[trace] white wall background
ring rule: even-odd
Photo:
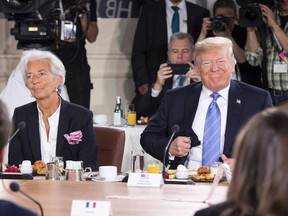
[[[91,76],[94,87],[92,91],[90,109],[96,114],[107,114],[110,122],[112,118],[116,95],[120,95],[122,97],[123,105],[131,101],[134,96],[134,84],[132,78],[132,73],[130,64],[132,45],[135,30],[137,23],[137,19],[123,19],[119,18],[111,19],[103,19],[99,18],[98,23],[100,31],[96,43],[86,45],[88,52],[88,60],[91,67]],[[3,18],[0,21],[0,27],[1,31],[0,38],[0,93],[5,86],[10,74],[17,64],[22,51],[16,49],[17,43],[12,35],[10,37],[10,29],[15,24]],[[200,4],[204,6],[209,6],[216,0],[189,0],[192,2]]]

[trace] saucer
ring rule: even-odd
[[[116,176],[115,178],[111,178],[107,179],[103,177],[97,176],[91,178],[92,181],[101,182],[118,182],[122,181],[122,179],[126,176],[120,175]]]

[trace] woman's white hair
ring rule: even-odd
[[[52,74],[55,76],[61,76],[62,78],[62,82],[60,86],[58,86],[58,90],[62,90],[61,89],[65,82],[65,77],[66,73],[65,68],[62,62],[56,55],[49,51],[37,50],[28,50],[23,52],[19,63],[19,67],[22,73],[25,82],[27,85],[27,79],[26,74],[28,67],[29,63],[32,61],[40,60],[48,62],[50,66]]]

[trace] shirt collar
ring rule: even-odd
[[[57,123],[59,119],[60,110],[61,106],[61,100],[60,98],[60,102],[58,107],[54,113],[49,117],[47,118],[50,120]],[[38,111],[39,118],[42,118],[43,115],[37,103],[36,102]]]
[[[166,0],[166,11],[167,9],[172,11],[174,12],[172,8],[170,7],[175,6],[179,7],[180,12],[181,11],[185,11],[186,9],[186,5],[184,0],[183,0],[179,3],[176,5],[172,4],[170,0]]]
[[[229,85],[223,89],[218,92],[221,96],[223,99],[227,101],[228,100],[228,96],[230,87],[230,82]],[[205,98],[210,98],[210,96],[213,92],[203,85],[202,88],[202,90],[201,95],[202,93]]]

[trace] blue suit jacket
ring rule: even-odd
[[[81,106],[70,103],[62,99],[61,102],[61,106],[59,118],[58,132],[56,146],[56,156],[63,156],[63,161],[72,160],[76,161],[81,160],[84,167],[90,166],[94,171],[96,167],[97,152],[98,148],[95,139],[95,134],[93,128],[93,115],[91,111]],[[26,123],[26,127],[22,130],[10,141],[9,150],[9,157],[8,162],[11,166],[14,164],[18,166],[24,160],[29,160],[33,163],[38,160],[41,160],[41,152],[38,111],[36,102],[32,102],[15,109],[13,117],[14,124],[16,130],[18,124],[22,121]],[[64,137],[64,134],[68,134],[81,129],[83,135],[82,140],[79,144],[74,145],[70,145]]]
[[[194,120],[202,87],[202,83],[194,83],[182,88],[178,88],[167,91],[161,104],[157,112],[151,121],[142,133],[140,142],[144,150],[151,155],[159,160],[163,161],[164,150],[172,133],[171,129],[176,123],[181,127],[175,137],[180,136],[189,136],[192,141],[192,147],[196,146],[200,144],[199,139],[192,129],[192,124]],[[231,158],[234,140],[241,126],[254,114],[268,107],[273,106],[270,94],[264,90],[232,79],[229,91],[229,96],[227,115],[227,119],[225,135],[224,152],[222,153]],[[178,163],[185,163],[186,157],[181,158],[177,158],[172,162],[171,167],[172,168],[178,165]]]

